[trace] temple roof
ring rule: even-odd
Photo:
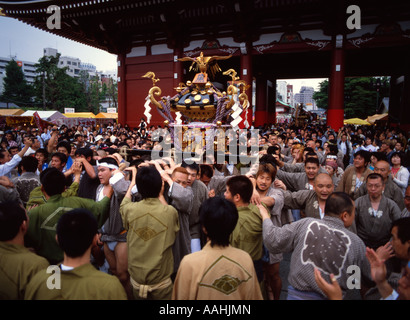
[[[35,27],[69,39],[117,54],[129,52],[132,47],[161,44],[167,44],[170,49],[179,46],[185,47],[193,40],[232,37],[237,43],[246,42],[251,43],[260,39],[263,34],[301,31],[306,30],[322,29],[326,35],[351,33],[346,27],[346,1],[340,0],[333,1],[331,6],[327,0],[226,0],[192,1],[170,0],[148,0],[144,1],[112,0],[69,1],[65,0],[33,0],[31,1],[0,1],[0,7],[6,16],[15,18]],[[391,0],[387,2],[383,0],[358,0],[354,3],[360,7],[362,25],[390,21],[410,21],[410,1]],[[61,10],[61,29],[48,29],[47,20],[53,13],[47,13],[47,8],[52,5],[58,5]]]

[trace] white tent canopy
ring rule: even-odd
[[[40,111],[32,110],[28,110],[22,114],[20,115],[23,116],[33,116],[34,113],[37,112],[42,120],[48,121],[52,121],[61,118],[65,118],[65,116],[61,113],[57,111]]]

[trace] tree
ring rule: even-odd
[[[327,80],[325,80],[319,83],[319,91],[315,91],[313,95],[313,99],[315,100],[317,107],[323,109],[327,109],[328,107],[328,93],[329,81]]]
[[[26,107],[32,104],[32,96],[34,95],[34,91],[32,86],[28,84],[24,77],[24,74],[21,67],[17,63],[13,58],[5,67],[6,75],[4,79],[4,88],[3,92],[0,97],[0,100],[7,103],[7,109],[9,103],[14,103],[22,107]]]
[[[100,80],[98,76],[90,76],[87,71],[81,71],[79,81],[81,85],[83,94],[85,98],[86,103],[85,104],[85,111],[96,113],[100,112],[100,103],[105,100],[106,89],[102,86]]]
[[[364,119],[371,115],[375,114],[383,97],[389,95],[389,77],[380,77],[382,84],[378,93],[376,87],[377,77],[356,77],[354,78],[345,78],[344,93],[345,97],[344,102],[344,106],[345,118],[359,118]],[[319,91],[314,93],[313,98],[319,108],[328,109],[328,97],[329,83],[327,79],[319,84],[320,86]]]
[[[116,108],[117,108],[118,92],[118,86],[117,82],[110,78],[109,84],[107,87],[107,94],[106,96],[109,103],[109,107]]]
[[[46,108],[63,112],[64,108],[73,108],[80,109],[85,106],[86,102],[81,85],[77,79],[71,77],[66,73],[67,67],[63,68],[59,68],[58,65],[60,54],[55,55],[57,56],[43,56],[35,66],[38,76],[36,77],[34,87],[35,87],[36,97],[37,101],[42,102],[44,111]]]

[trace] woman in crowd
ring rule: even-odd
[[[401,189],[404,197],[407,186],[409,182],[409,176],[410,174],[407,168],[402,165],[404,157],[404,154],[401,152],[395,152],[392,154],[391,161],[392,162],[391,175],[393,180]]]

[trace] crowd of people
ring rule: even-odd
[[[199,300],[208,299],[280,300],[283,289],[280,268],[285,253],[291,254],[286,298],[290,300],[335,299],[358,299],[352,293],[359,293],[360,299],[410,299],[410,188],[409,184],[410,140],[405,132],[393,127],[347,125],[336,131],[326,125],[312,124],[296,127],[293,123],[266,125],[259,128],[257,139],[245,130],[238,130],[235,134],[247,136],[246,147],[258,146],[257,161],[246,164],[217,162],[218,157],[178,160],[174,157],[151,158],[152,150],[161,151],[163,140],[173,145],[172,130],[166,126],[150,126],[142,119],[140,125],[134,128],[113,123],[100,127],[62,126],[35,127],[21,126],[0,131],[0,299],[32,299]],[[50,276],[57,275],[63,286],[50,288]],[[58,266],[56,275],[49,272],[49,267]]]

